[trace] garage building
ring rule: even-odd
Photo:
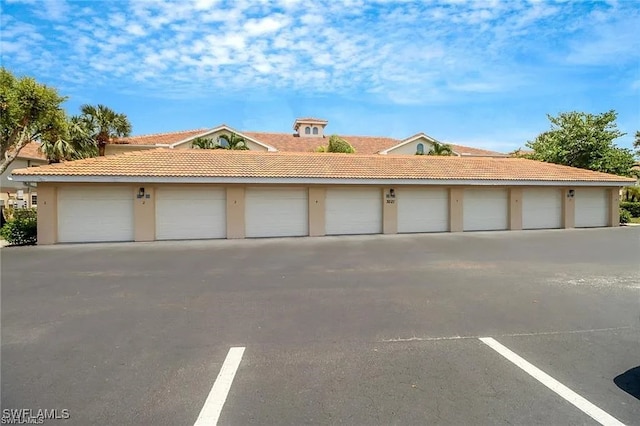
[[[505,158],[368,155],[317,153],[293,153],[211,150],[180,150],[162,148],[17,170],[12,175],[15,181],[38,183],[38,244],[79,242],[272,237],[506,230],[618,226],[619,188],[633,183],[634,179],[518,158]]]

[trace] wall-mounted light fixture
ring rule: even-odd
[[[575,194],[575,190],[571,189],[569,190],[568,191],[567,197],[570,198],[574,198]]]
[[[392,187],[389,191],[389,197],[391,198],[395,198],[395,191]]]
[[[137,194],[137,198],[144,198],[145,193],[145,189],[144,187],[140,187]]]

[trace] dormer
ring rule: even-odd
[[[328,122],[328,121],[320,119],[314,118],[297,118],[294,123],[293,128],[297,136],[302,137],[324,137],[324,129]]]

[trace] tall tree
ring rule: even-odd
[[[89,139],[94,142],[98,149],[98,155],[104,156],[107,143],[114,138],[129,136],[132,127],[128,119],[125,114],[117,113],[111,109],[103,105],[94,106],[85,104],[81,106],[81,113],[80,118],[83,123],[82,126],[85,130]]]
[[[616,122],[617,113],[612,110],[599,114],[592,114],[581,112],[572,112],[560,113],[557,117],[546,115],[551,123],[551,129],[540,134],[532,141],[528,141],[526,146],[534,151],[526,157],[531,159],[621,175],[629,175],[634,159],[631,150],[617,147],[612,141],[625,134],[618,130]]]
[[[634,144],[633,145],[636,150],[636,156],[640,157],[640,131],[636,131],[635,136]]]
[[[429,151],[428,155],[437,156],[452,156],[453,152],[452,147],[448,144],[440,143],[434,140],[432,149]]]
[[[66,99],[59,95],[56,90],[38,82],[34,79],[29,77],[17,77],[2,66],[0,73],[0,173],[4,172],[15,159],[23,147],[32,141],[37,140],[44,144],[59,143],[65,140],[68,129],[66,115],[61,105]]]
[[[50,162],[54,163],[64,160],[74,160],[98,156],[98,150],[96,145],[90,137],[86,124],[81,116],[72,116],[66,120],[63,132],[46,141],[42,141],[40,149]]]

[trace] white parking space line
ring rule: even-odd
[[[523,370],[557,394],[601,424],[608,426],[624,426],[624,424],[612,416],[553,378],[492,338],[485,337],[479,339],[484,343],[493,349],[508,360]]]
[[[194,425],[195,426],[207,426],[216,425],[238,368],[242,359],[246,347],[232,347],[229,351],[215,382]]]

